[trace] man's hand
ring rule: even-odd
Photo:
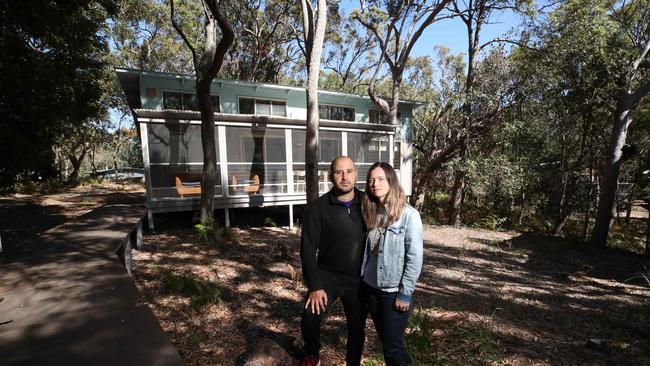
[[[305,309],[310,308],[312,313],[314,313],[318,315],[322,312],[324,312],[328,302],[327,295],[324,290],[316,290],[311,292],[308,297],[305,305]]]
[[[403,312],[408,310],[410,304],[401,300],[397,299],[395,299],[394,308],[397,311]]]

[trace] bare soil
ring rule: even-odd
[[[425,348],[434,349],[436,358],[419,364],[494,365],[650,365],[650,287],[643,275],[650,276],[650,260],[640,255],[614,249],[595,250],[557,238],[518,233],[428,225],[425,230],[425,255],[423,271],[415,294],[413,318],[428,319],[431,329],[410,328],[409,332],[425,338]],[[300,356],[299,316],[304,289],[301,282],[298,250],[300,234],[284,228],[233,229],[237,236],[233,242],[202,246],[196,230],[189,228],[164,230],[145,235],[145,249],[135,252],[134,278],[142,296],[141,300],[149,305],[188,365],[242,365],[260,338],[270,338],[296,357]],[[64,191],[54,195],[0,197],[0,233],[5,250],[0,256],[6,256],[17,250],[29,250],[29,240],[39,233],[106,203],[134,203],[143,201],[142,191],[113,187],[89,187]],[[197,280],[219,282],[221,287],[220,302],[197,309],[186,296],[163,293],[165,270]],[[344,365],[345,323],[340,304],[334,304],[323,330],[322,365]],[[368,320],[365,365],[377,365],[379,351],[377,338]]]
[[[574,246],[559,239],[465,228],[428,226],[425,231],[425,260],[414,303],[417,314],[428,316],[437,328],[433,330],[439,357],[446,364],[567,365],[635,365],[650,364],[649,321],[650,289],[641,275],[644,267],[650,268],[650,261],[642,256],[614,250],[596,251]],[[188,363],[198,365],[210,364],[229,365],[241,364],[258,340],[263,337],[271,338],[299,357],[299,317],[304,290],[299,280],[299,234],[280,228],[257,228],[248,230],[235,229],[239,236],[237,243],[209,247],[196,245],[200,240],[193,230],[172,231],[146,236],[147,249],[136,254],[135,279],[145,298]],[[162,268],[200,279],[218,280],[224,288],[223,302],[198,310],[190,310],[189,298],[159,294]],[[324,331],[322,357],[325,365],[344,365],[345,324],[341,308],[337,305],[328,319]],[[371,357],[381,351],[369,320],[365,355]]]

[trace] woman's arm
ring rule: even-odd
[[[416,209],[409,209],[407,221],[405,225],[405,260],[404,269],[399,286],[399,291],[396,298],[402,302],[411,303],[411,296],[415,288],[415,285],[422,269],[423,255],[423,228],[420,216]]]

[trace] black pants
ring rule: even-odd
[[[347,365],[358,366],[360,363],[365,337],[365,324],[367,312],[361,299],[360,289],[361,289],[360,279],[356,278],[347,278],[329,273],[322,272],[321,277],[327,294],[328,304],[325,311],[318,315],[311,312],[311,309],[304,309],[301,321],[301,328],[303,339],[305,343],[305,353],[311,355],[318,355],[321,347],[320,338],[321,324],[329,309],[329,307],[335,300],[340,298],[344,309],[347,325],[347,332],[346,361]]]
[[[406,311],[402,312],[394,310],[393,306],[398,292],[386,292],[375,289],[363,283],[362,286],[362,295],[366,303],[379,337],[382,343],[385,363],[388,366],[411,365],[412,361],[405,347],[404,342],[405,329],[407,325],[411,307]]]

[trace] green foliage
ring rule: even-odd
[[[0,156],[6,157],[0,160],[0,186],[7,187],[23,176],[36,172],[47,178],[55,175],[53,146],[57,138],[63,135],[65,129],[100,118],[104,111],[102,82],[109,74],[105,57],[109,47],[102,31],[107,17],[115,11],[115,2],[110,0],[94,1],[89,0],[57,1],[30,0],[22,2],[2,2],[0,6],[0,41],[2,45],[0,55],[0,77],[3,81],[0,85]]]
[[[492,331],[485,324],[466,324],[462,323],[450,324],[437,322],[426,314],[420,311],[413,311],[410,317],[405,341],[408,350],[413,360],[413,365],[452,365],[485,364],[489,362],[500,362],[503,357],[496,348]],[[444,338],[435,338],[436,330],[444,332]],[[460,348],[464,352],[455,352]],[[447,347],[442,347],[443,341]]]
[[[378,354],[374,355],[371,355],[371,356],[364,359],[363,366],[381,366],[385,365],[383,354]]]
[[[208,245],[216,245],[222,242],[222,230],[216,222],[212,221],[209,221],[205,223],[198,223],[193,226],[197,230],[200,239],[203,244]]]
[[[66,188],[71,186],[67,180],[59,179],[51,179],[44,181],[34,181],[30,179],[23,179],[7,189],[14,191],[18,193],[25,194],[47,194],[54,193],[61,189]]]
[[[163,282],[160,292],[164,294],[172,294],[190,298],[190,303],[193,308],[198,310],[207,305],[212,304],[217,304],[221,301],[220,297],[223,291],[221,286],[218,281],[203,280],[183,275],[177,274],[168,269],[162,270]]]
[[[225,244],[230,244],[237,243],[240,239],[240,233],[235,229],[226,227],[222,227],[214,221],[209,221],[206,223],[198,223],[193,226],[199,235],[200,240],[203,245],[214,246]]]
[[[442,363],[438,351],[437,343],[432,336],[436,326],[433,320],[427,315],[419,311],[414,311],[410,314],[408,329],[405,340],[407,349],[415,364],[419,364],[438,365]]]
[[[264,226],[277,227],[278,227],[278,225],[276,221],[271,217],[265,217],[264,222]]]
[[[642,221],[634,221],[629,224],[619,223],[615,223],[611,228],[609,232],[608,246],[614,248],[618,248],[637,253],[644,253],[646,242],[646,222]]]
[[[499,217],[493,214],[489,214],[484,217],[478,220],[475,225],[477,227],[486,229],[491,230],[497,230],[501,229],[504,223],[506,222],[507,218],[503,217]]]
[[[79,185],[83,186],[87,186],[100,185],[104,182],[104,177],[100,176],[96,176],[88,175],[86,176],[85,176],[80,180]]]

